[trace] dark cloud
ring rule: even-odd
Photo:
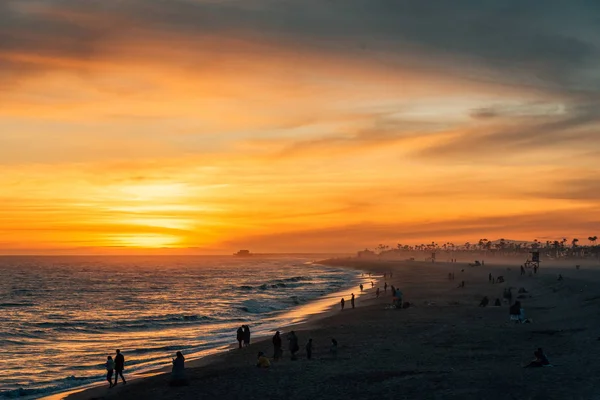
[[[36,1],[30,0],[12,1],[0,4],[0,52],[18,51],[34,54],[61,55],[80,58],[90,58],[134,36],[167,34],[177,46],[177,34],[189,39],[203,35],[229,35],[245,40],[259,40],[303,51],[310,49],[359,57],[369,57],[373,62],[411,65],[436,69],[445,73],[462,74],[473,78],[536,86],[566,88],[588,91],[600,89],[600,83],[584,72],[599,66],[600,56],[598,34],[600,3],[592,1],[533,0],[525,2],[518,0],[435,0],[424,2],[412,0],[367,0],[241,1],[127,0],[116,2],[61,0]],[[198,47],[189,50],[203,52],[200,42]]]

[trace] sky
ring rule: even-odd
[[[276,0],[1,0],[0,5],[0,254],[91,254],[182,253],[217,254],[246,249],[256,252],[349,252],[383,243],[389,245],[504,238],[516,240],[585,238],[600,232],[600,3],[595,0]]]

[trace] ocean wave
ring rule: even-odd
[[[19,388],[0,391],[0,398],[10,399],[31,396],[41,397],[49,394],[70,388],[77,385],[81,385],[86,383],[90,383],[99,378],[96,376],[81,377],[71,376],[66,378],[55,380],[57,381],[39,382],[36,384],[40,387],[27,388],[19,387]]]
[[[16,303],[8,302],[6,303],[0,303],[0,308],[9,308],[28,307],[35,306],[35,304],[30,302]]]

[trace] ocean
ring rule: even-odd
[[[0,257],[0,358],[4,366],[0,370],[0,398],[37,398],[103,380],[105,359],[119,348],[126,357],[126,375],[169,366],[171,358],[176,351],[182,351],[189,360],[235,342],[236,329],[243,324],[249,324],[253,336],[269,334],[277,327],[299,321],[305,316],[293,311],[310,302],[327,298],[335,303],[334,294],[359,284],[360,271],[312,264],[309,257],[292,256],[252,257],[152,256],[146,257],[57,257]]]

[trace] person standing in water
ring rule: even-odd
[[[272,341],[274,348],[274,360],[276,361],[280,359],[282,355],[282,340],[280,335],[280,331],[276,331],[275,335],[273,337]]]
[[[115,366],[114,362],[111,356],[107,356],[107,361],[105,365],[107,372],[106,379],[109,383],[110,384],[109,388],[112,388],[113,386],[112,378],[114,370],[114,366]]]
[[[360,286],[360,291],[363,292],[363,284],[360,284],[359,288]]]
[[[244,335],[244,331],[243,327],[239,327],[237,330],[236,338],[239,344],[239,348],[241,349],[243,345]]]
[[[123,381],[123,385],[127,383],[123,375],[125,359],[118,348],[116,351],[116,356],[114,361],[115,367],[115,380],[113,386],[117,386],[119,375]]]
[[[244,335],[243,339],[244,343],[244,346],[249,346],[250,342],[250,336],[251,336],[249,327],[248,325],[244,325],[244,332],[243,330]]]
[[[342,298],[340,303],[341,305],[341,310],[344,310],[345,304],[345,300],[346,299]]]
[[[376,290],[376,297],[378,298],[380,294],[380,291],[379,286]]]
[[[353,310],[355,307],[355,296],[352,292],[351,297],[351,304]]]

